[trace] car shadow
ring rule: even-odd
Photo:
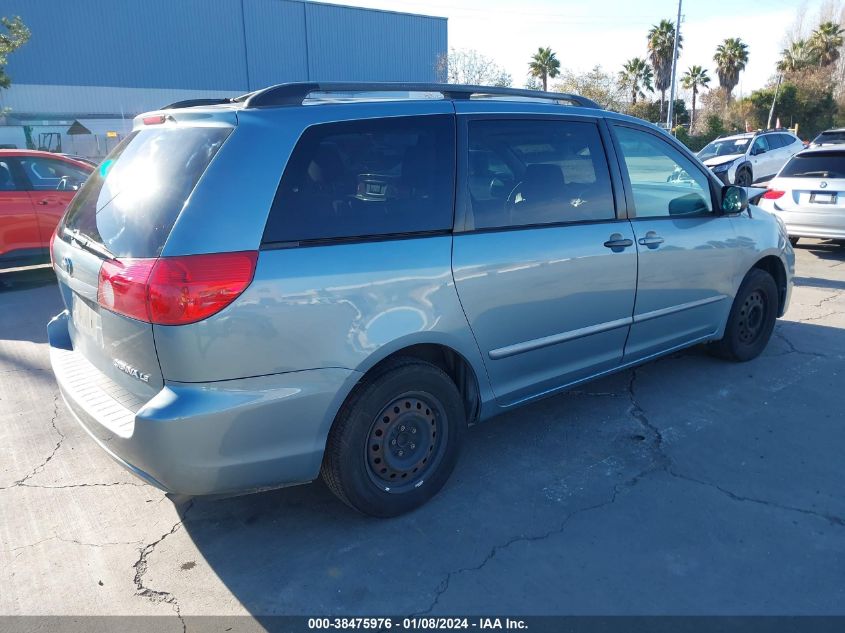
[[[818,259],[826,260],[845,261],[845,248],[834,241],[828,240],[826,241],[822,240],[807,242],[809,241],[802,240],[793,248],[798,249],[804,249],[812,252]]]
[[[792,368],[822,362],[831,350],[845,350],[845,330],[806,323],[780,322],[764,354],[750,363],[730,363],[713,358],[699,346],[632,370],[627,370],[470,427],[458,466],[444,489],[426,507],[389,521],[367,518],[341,504],[322,483],[221,500],[195,499],[186,502],[183,527],[214,575],[236,601],[261,621],[271,615],[346,615],[415,614],[434,608],[441,593],[465,570],[478,570],[493,558],[515,577],[535,572],[521,568],[514,552],[499,553],[515,540],[537,548],[563,573],[569,554],[548,543],[536,543],[565,525],[571,516],[608,503],[654,467],[654,436],[638,420],[665,403],[694,416],[700,425],[711,406],[709,446],[698,436],[689,440],[702,461],[728,464],[747,451],[749,462],[760,463],[757,450],[737,440],[727,457],[724,434],[741,431],[749,402],[773,404],[779,382],[796,375]],[[548,596],[523,595],[527,613],[578,613],[580,606],[551,590]],[[640,554],[632,550],[629,560],[618,560],[614,565],[635,576],[650,573]],[[174,594],[195,592],[188,576],[183,577],[175,560],[168,587]],[[604,544],[600,540],[577,545],[602,562]],[[622,516],[621,522],[672,522],[669,516]],[[499,612],[495,595],[487,596],[488,612]],[[653,605],[670,605],[673,598],[654,595]],[[712,534],[691,534],[693,542],[708,542]],[[839,416],[842,412],[817,410],[818,418]],[[620,611],[608,595],[607,613]],[[580,568],[565,572],[589,575],[591,570]],[[777,415],[795,416],[787,405]],[[649,547],[661,548],[658,537]],[[690,414],[688,403],[699,403]]]

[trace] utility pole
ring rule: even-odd
[[[671,74],[670,97],[668,107],[667,122],[666,129],[671,131],[672,127],[675,96],[676,72],[679,46],[682,0],[678,0],[678,10],[673,49],[673,56]]]
[[[772,124],[772,120],[776,102],[778,95],[783,75],[780,73],[777,80],[776,88],[772,104],[770,110],[767,123],[766,129],[771,129]]]

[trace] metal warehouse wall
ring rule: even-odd
[[[447,50],[447,19],[291,0],[0,0],[0,16],[20,15],[33,32],[30,42],[9,57],[8,74],[12,77],[13,87],[2,95],[3,104],[18,112],[36,110],[51,101],[48,112],[115,112],[113,103],[118,99],[129,102],[120,106],[131,109],[148,88],[159,105],[164,94],[176,97],[238,94],[276,83],[299,80],[341,80],[435,81],[435,60]]]

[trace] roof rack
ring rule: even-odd
[[[406,83],[384,82],[367,83],[351,82],[304,82],[279,84],[246,95],[243,100],[245,107],[266,107],[300,105],[313,93],[357,93],[380,92],[427,92],[440,93],[444,99],[457,100],[467,100],[473,97],[516,97],[522,99],[536,99],[563,102],[582,107],[602,109],[596,102],[584,97],[568,93],[545,92],[525,89],[470,85],[427,83]]]

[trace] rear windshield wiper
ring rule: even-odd
[[[62,232],[69,237],[82,248],[102,258],[109,259],[115,259],[114,254],[109,251],[104,245],[100,244],[84,235],[77,229],[69,229],[65,227]]]

